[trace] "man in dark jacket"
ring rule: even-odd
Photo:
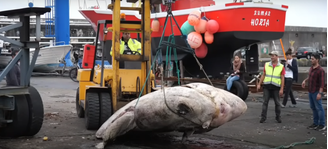
[[[298,68],[296,59],[294,59],[292,58],[292,54],[291,49],[288,49],[288,50],[285,54],[287,58],[286,62],[285,63],[285,68],[286,72],[285,77],[285,92],[283,101],[282,106],[283,107],[285,107],[287,103],[288,97],[289,96],[290,96],[292,104],[290,107],[296,107],[296,101],[294,95],[293,96],[292,85],[293,81],[297,82],[298,78]]]
[[[7,86],[20,86],[20,67],[18,63],[19,61],[12,67],[12,68],[8,73],[6,76],[6,80]],[[12,59],[17,55],[18,51],[16,50],[12,50]],[[9,64],[11,62],[10,60]]]

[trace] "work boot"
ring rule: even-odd
[[[276,121],[279,123],[283,123],[282,122],[280,117],[276,117]]]
[[[266,122],[265,121],[266,119],[265,118],[261,118],[260,123]]]
[[[307,127],[309,129],[316,129],[318,126],[319,125],[313,124],[312,125]]]
[[[326,126],[319,125],[318,128],[317,126],[315,130],[322,131],[326,130]]]

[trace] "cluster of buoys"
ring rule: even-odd
[[[187,36],[187,41],[191,48],[195,49],[195,53],[198,58],[205,58],[207,54],[208,50],[206,43],[207,44],[212,44],[214,40],[214,33],[218,32],[219,28],[219,23],[215,20],[208,20],[205,16],[201,18],[201,12],[197,10],[194,10],[189,14],[188,19],[181,27],[182,33]],[[204,38],[205,44],[203,41],[202,34],[204,34]]]

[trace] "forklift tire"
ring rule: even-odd
[[[44,118],[44,108],[41,96],[37,90],[37,89],[32,86],[31,86],[27,89],[29,90],[29,94],[26,95],[27,103],[28,101],[29,111],[29,122],[27,131],[26,136],[33,136],[39,132],[42,126]]]
[[[77,116],[80,118],[84,118],[85,114],[85,112],[83,108],[80,104],[79,99],[79,87],[77,88],[76,97],[76,108]]]
[[[100,126],[105,122],[108,120],[108,119],[113,113],[112,101],[111,94],[110,92],[101,92],[99,93],[100,105],[100,123],[99,127]]]
[[[242,99],[242,98],[244,95],[244,88],[242,84],[240,83],[242,82],[237,81],[233,81],[232,87],[231,88],[229,92],[233,93],[234,94]],[[227,90],[227,86],[225,84],[224,90]]]
[[[28,128],[29,118],[29,109],[27,100],[25,95],[15,95],[15,109],[12,111],[11,116],[13,120],[13,122],[12,123],[8,123],[6,127],[0,129],[0,136],[3,137],[15,138],[18,137],[23,136],[25,135]]]
[[[245,101],[247,98],[249,94],[249,88],[245,81],[243,80],[237,80],[242,84],[244,92],[244,93],[242,97],[240,98]]]
[[[85,110],[85,125],[87,130],[95,130],[99,128],[99,124],[100,122],[99,117],[100,119],[100,110],[99,95],[97,92],[87,91],[86,93]]]

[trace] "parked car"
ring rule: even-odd
[[[311,47],[299,47],[296,52],[296,55],[297,59],[304,58],[311,59],[311,55],[315,53],[318,53],[320,56],[321,59],[323,57],[323,53],[322,52]]]

